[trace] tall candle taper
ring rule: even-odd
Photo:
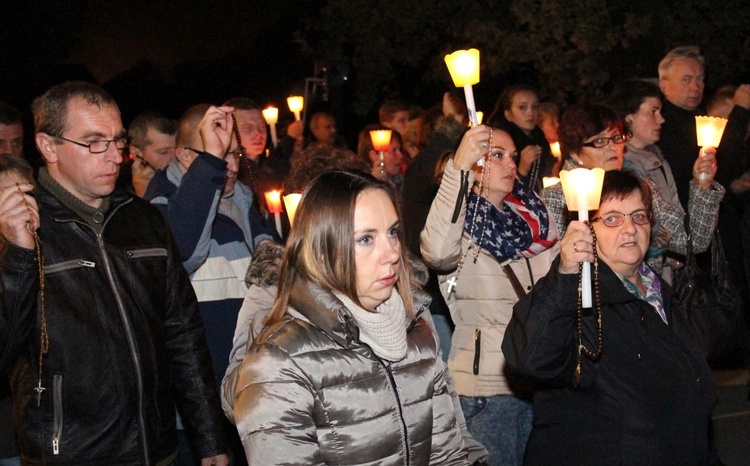
[[[271,213],[274,215],[276,227],[278,232],[280,236],[283,236],[280,215],[282,211],[281,198],[281,191],[277,190],[272,190],[264,193],[269,213]]]
[[[289,96],[287,100],[289,108],[294,114],[297,121],[301,120],[300,113],[304,106],[304,98],[301,96]]]
[[[468,50],[459,50],[445,56],[446,63],[455,86],[464,88],[466,101],[471,126],[477,126],[479,123],[477,117],[472,86],[480,81],[479,50],[473,48]]]
[[[568,171],[564,170],[560,171],[560,179],[563,189],[568,209],[571,212],[578,211],[579,221],[589,221],[588,212],[599,208],[600,199],[604,173],[604,169],[596,168],[590,170],[583,168],[579,168]],[[582,307],[587,308],[592,307],[591,273],[590,263],[584,262],[582,267],[581,288]]]
[[[270,106],[263,110],[262,111],[263,117],[270,128],[272,141],[274,147],[276,147],[278,143],[276,128],[276,125],[278,121],[278,108]]]

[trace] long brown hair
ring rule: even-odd
[[[361,306],[357,294],[356,271],[354,248],[354,213],[358,196],[368,189],[379,189],[387,194],[396,210],[400,223],[401,217],[397,196],[391,185],[363,172],[338,170],[325,173],[316,178],[307,188],[296,211],[294,228],[290,232],[279,273],[279,286],[276,300],[266,323],[269,325],[280,320],[286,312],[294,282],[299,279],[313,282],[327,289],[342,293]],[[409,267],[402,230],[399,230],[400,258],[397,274],[396,288],[402,299],[409,315],[414,316],[413,300]]]

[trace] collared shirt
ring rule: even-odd
[[[661,282],[657,279],[656,275],[645,263],[641,263],[638,269],[638,273],[644,285],[646,291],[645,295],[639,290],[637,286],[618,274],[618,276],[628,291],[635,296],[646,301],[654,307],[656,311],[664,322],[669,326],[664,308],[664,304],[661,292]]]

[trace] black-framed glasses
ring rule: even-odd
[[[592,220],[592,222],[601,221],[606,227],[620,227],[624,222],[625,217],[629,217],[634,224],[641,225],[649,224],[651,219],[651,213],[644,210],[639,210],[629,214],[618,212],[611,212],[602,217],[597,217]]]
[[[114,142],[117,149],[122,151],[127,146],[128,138],[125,136],[111,140],[97,140],[87,143],[83,143],[60,136],[56,138],[88,149],[91,154],[98,154],[106,152],[110,148],[110,143]]]
[[[628,133],[615,135],[611,137],[598,137],[591,141],[583,143],[582,146],[587,147],[602,148],[608,145],[610,141],[616,144],[622,144],[630,139],[630,135]]]

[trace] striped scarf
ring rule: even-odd
[[[515,179],[513,191],[506,196],[501,210],[473,192],[469,193],[465,231],[470,236],[475,213],[477,224],[474,229],[473,241],[496,258],[501,263],[511,259],[516,260],[522,257],[532,257],[553,246],[558,238],[556,223],[552,221],[546,207],[534,191]],[[482,224],[486,217],[486,225]]]

